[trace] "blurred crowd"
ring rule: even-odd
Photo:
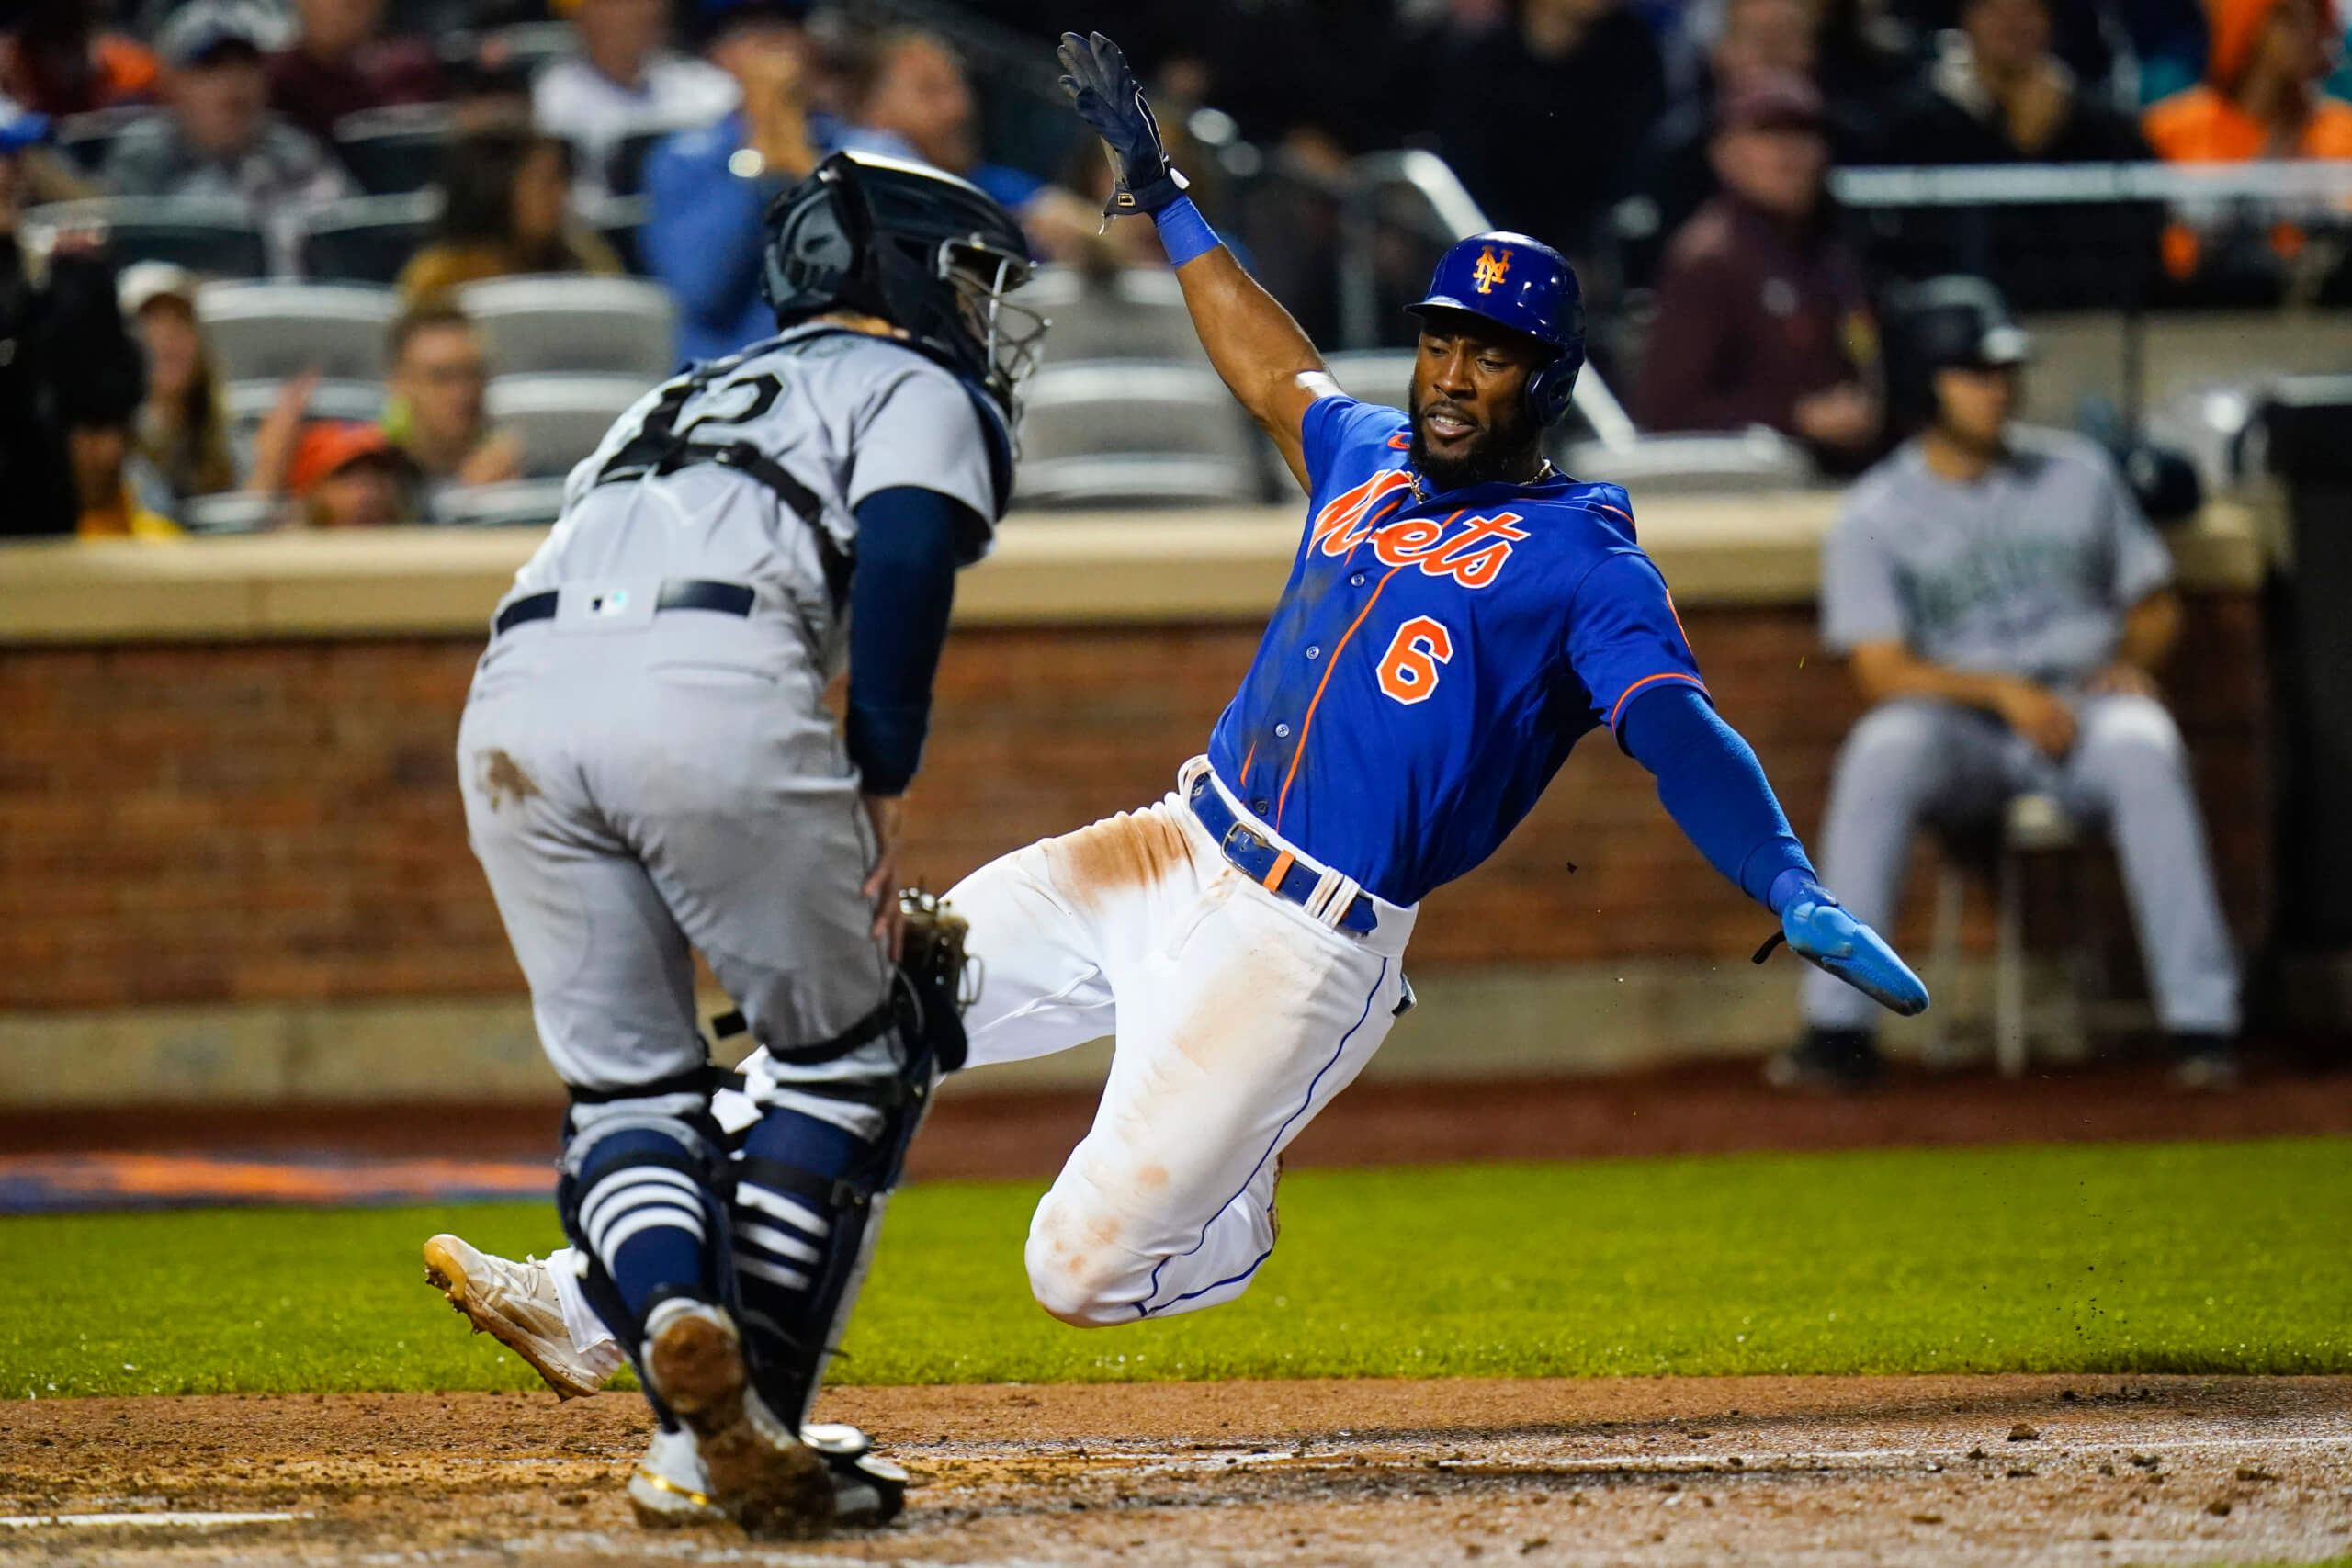
[[[454,298],[466,284],[513,275],[643,273],[675,299],[680,357],[725,353],[768,330],[756,279],[760,215],[769,196],[841,147],[923,160],[967,176],[1018,213],[1039,256],[1094,272],[1160,262],[1148,224],[1101,225],[1108,168],[1070,121],[1046,118],[1052,36],[1075,19],[1114,31],[1142,67],[1211,213],[1313,329],[1329,333],[1329,271],[1280,183],[1254,222],[1231,147],[1301,180],[1340,179],[1356,154],[1414,146],[1441,153],[1491,220],[1568,250],[1611,322],[1595,355],[1650,430],[1780,429],[1831,472],[1855,472],[1889,445],[1876,321],[1890,257],[1916,251],[1916,276],[1951,269],[1951,240],[1931,224],[1860,242],[1827,191],[1832,166],[2352,158],[2352,106],[2340,97],[2344,21],[2328,0],[1138,0],[1108,10],[1023,0],[812,6],[803,0],[17,0],[0,17],[0,298],[1,480],[20,499],[0,531],[166,536],[193,497],[241,491],[288,524],[429,519],[447,488],[514,477],[514,445],[485,419],[483,344]],[[379,420],[320,420],[299,377],[255,425],[234,431],[200,331],[198,271],[135,258],[73,205],[87,197],[180,198],[243,216],[268,271],[368,278],[374,255],[401,298]],[[2012,215],[2043,250],[2103,259],[2009,287],[2024,306],[2116,302],[2104,245],[2146,253],[2155,286],[2208,299],[2352,297],[2340,237],[2279,221],[2233,233],[2166,214],[2058,208]],[[370,205],[422,194],[390,219]],[[323,245],[361,234],[375,252]]]

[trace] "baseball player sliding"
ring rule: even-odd
[[[1228,388],[1272,437],[1310,496],[1298,557],[1251,668],[1208,741],[1161,801],[1000,858],[949,892],[986,976],[965,1021],[970,1066],[1032,1058],[1114,1034],[1117,1050],[1094,1122],[1035,1213],[1024,1257],[1035,1299],[1066,1323],[1106,1326],[1197,1310],[1238,1298],[1272,1251],[1282,1151],[1365,1065],[1411,998],[1401,967],[1421,896],[1482,863],[1526,814],[1580,736],[1600,728],[1656,773],[1663,805],[1714,865],[1774,913],[1794,951],[1897,1013],[1924,1010],[1927,991],[1886,943],[1819,886],[1749,747],[1715,714],[1660,575],[1637,545],[1624,491],[1556,473],[1540,454],[1543,429],[1566,412],[1583,355],[1578,284],[1557,252],[1516,233],[1479,234],[1444,254],[1426,297],[1408,412],[1345,398],[1288,313],[1246,274],[1186,197],[1136,80],[1115,45],[1099,35],[1064,38],[1065,91],[1107,145],[1118,175],[1109,211],[1154,220],[1207,352]],[[482,1258],[483,1277],[514,1321],[484,1310],[475,1321],[589,1381],[578,1340],[554,1343],[563,1274]],[[516,1326],[537,1302],[537,1339]]]

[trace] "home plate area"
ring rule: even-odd
[[[1416,1564],[1491,1559],[1532,1563],[2252,1563],[2319,1562],[2352,1554],[2352,1378],[2086,1377],[2075,1376],[1277,1382],[844,1389],[829,1392],[820,1415],[865,1425],[917,1477],[907,1515],[891,1529],[791,1546],[749,1542],[732,1529],[649,1535],[631,1521],[619,1486],[645,1436],[643,1403],[623,1393],[560,1404],[541,1393],[90,1399],[16,1404],[0,1441],[0,1562],[560,1563],[696,1559],[757,1562]]]

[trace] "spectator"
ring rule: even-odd
[[[492,431],[485,414],[487,375],[481,334],[463,311],[451,305],[428,305],[405,313],[391,329],[385,432],[391,445],[408,459],[422,483],[424,512],[431,515],[441,494],[453,488],[512,480],[522,477],[522,447],[512,433]]]
[[[36,0],[25,7],[5,39],[0,39],[0,90],[34,111],[55,118],[153,100],[159,86],[155,56],[129,35],[99,28],[92,0]]]
[[[1958,28],[1939,35],[1937,58],[1894,112],[1882,151],[1883,162],[1898,164],[1984,164],[2017,162],[2058,163],[2145,160],[2151,153],[2132,121],[2081,91],[2071,70],[2051,51],[2052,21],[2047,0],[1962,0]]]
[[[0,509],[0,536],[74,534],[82,508],[68,450],[68,422],[87,414],[135,409],[141,399],[144,380],[138,352],[122,327],[113,267],[96,235],[85,232],[61,233],[48,254],[44,280],[26,254],[17,234],[26,194],[24,169],[28,155],[47,130],[45,118],[0,103],[0,342],[10,346],[0,357],[0,491],[9,502]]]
[[[372,527],[421,521],[410,467],[379,426],[358,422],[316,422],[303,430],[288,473],[287,487],[295,503],[292,525],[311,528]]]
[[[1663,107],[1665,88],[1661,54],[1648,27],[1617,0],[1516,0],[1511,25],[1451,47],[1437,62],[1430,91],[1439,146],[1498,226],[1526,232],[1566,250],[1583,251],[1595,222],[1625,187],[1635,153]]]
[[[1898,386],[1927,428],[1854,486],[1823,554],[1822,633],[1873,705],[1848,738],[1838,760],[1822,839],[1822,869],[1860,920],[1890,924],[1914,828],[1924,821],[1960,827],[1996,817],[2011,795],[2043,792],[2105,825],[2117,848],[2164,1028],[2174,1037],[2182,1082],[2217,1088],[2235,1080],[2238,981],[2180,736],[2155,684],[2181,624],[2169,557],[2104,451],[2072,434],[2013,427],[2028,343],[1990,286],[1970,277],[1925,284],[1901,323]],[[1849,1084],[1868,1080],[1877,1066],[1871,1003],[1809,978],[1803,987],[1806,1038],[1779,1066],[1782,1077]]]
[[[1811,77],[1816,57],[1812,14],[1804,0],[1725,0],[1721,28],[1710,47],[1697,90],[1660,118],[1645,143],[1634,184],[1637,192],[1619,205],[1614,226],[1624,247],[1628,281],[1646,283],[1656,270],[1658,251],[1718,188],[1709,154],[1721,99],[1741,84],[1767,72]]]
[[[2151,106],[2143,120],[2148,141],[2163,159],[2183,162],[2235,162],[2267,158],[2352,158],[2352,104],[2326,96],[2318,86],[2330,69],[2334,14],[2331,0],[2206,0],[2211,41],[2205,81]]]
[[[130,424],[136,410],[117,403],[68,411],[66,425],[68,462],[74,481],[78,509],[75,533],[84,539],[125,537],[151,541],[180,537],[180,525],[151,505],[130,480],[130,470],[136,450]]]
[[[289,259],[304,215],[321,203],[352,194],[354,187],[339,165],[311,136],[275,119],[268,112],[265,51],[270,41],[262,15],[232,0],[193,0],[172,17],[157,41],[165,67],[164,87],[170,112],[132,124],[117,138],[102,172],[102,183],[119,196],[217,196],[241,201]]]
[[[224,396],[199,332],[195,308],[196,278],[186,270],[166,262],[147,261],[124,268],[118,288],[121,313],[134,328],[145,352],[148,393],[133,425],[136,454],[158,475],[176,504],[192,497],[234,490],[238,484],[229,440]]]
[[[911,156],[914,151],[898,137],[867,133],[834,117],[808,109],[802,93],[808,42],[788,6],[746,0],[720,12],[706,49],[707,58],[741,85],[741,102],[712,126],[676,132],[649,155],[644,175],[650,212],[639,236],[647,265],[678,298],[680,357],[695,360],[719,356],[775,333],[774,316],[759,296],[764,206],[779,191],[814,168],[822,156],[844,148]]]
[[[1761,423],[1804,442],[1826,468],[1850,473],[1870,458],[1881,436],[1882,405],[1875,389],[1875,334],[1859,261],[1833,232],[1824,184],[1827,157],[1821,96],[1802,77],[1770,73],[1743,85],[1724,101],[1710,154],[1724,188],[1673,238],[1636,397],[1636,415],[1650,430],[1736,430]]]
[[[295,0],[301,28],[292,46],[272,56],[268,67],[271,104],[283,119],[323,141],[332,142],[334,122],[346,114],[391,106],[436,102],[444,96],[441,74],[429,44],[420,39],[379,37],[385,0]]]
[[[886,32],[875,45],[872,71],[854,118],[867,133],[902,138],[922,160],[965,178],[989,195],[1021,221],[1037,255],[1064,263],[1078,259],[1102,228],[1099,203],[1091,204],[1023,170],[982,160],[978,139],[978,105],[962,65],[947,43],[935,34],[912,28]]]
[[[429,302],[464,284],[491,277],[525,274],[580,272],[616,275],[624,270],[608,243],[570,214],[571,148],[560,140],[522,130],[490,130],[459,140],[450,148],[442,209],[431,240],[404,266],[396,285],[408,305]]]
[[[667,0],[558,0],[556,9],[571,11],[582,46],[581,53],[553,62],[539,73],[534,87],[534,118],[539,130],[571,141],[582,162],[577,176],[581,198],[587,201],[607,194],[606,171],[611,155],[624,139],[637,132],[708,125],[736,107],[741,96],[735,79],[715,65],[676,53],[667,47]]]

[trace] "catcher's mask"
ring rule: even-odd
[[[767,210],[762,290],[782,330],[830,310],[850,310],[881,318],[985,389],[1012,430],[1018,429],[1023,387],[1037,365],[1047,320],[1004,298],[1030,277],[1034,266],[1019,226],[994,199],[962,179],[927,166],[873,154],[842,152],[828,157],[810,175],[777,196]]]

